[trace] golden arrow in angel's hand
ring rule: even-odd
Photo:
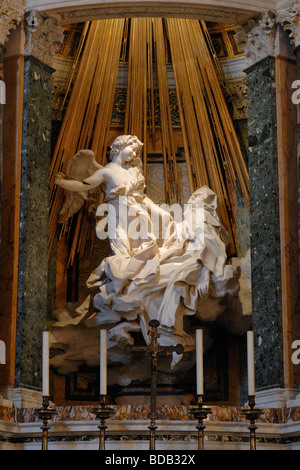
[[[86,185],[89,185],[89,183],[81,179],[78,179],[71,176],[65,175],[64,173],[60,172],[50,169],[51,172],[55,173],[57,177],[61,177],[63,179],[69,179],[73,180],[78,181]]]

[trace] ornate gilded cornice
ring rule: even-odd
[[[104,5],[98,7],[66,9],[65,11],[49,12],[49,15],[55,15],[61,25],[63,24],[108,18],[125,17],[143,17],[148,16],[171,17],[180,17],[200,19],[216,22],[224,22],[234,24],[243,24],[256,12],[245,12],[239,11],[229,8],[206,7],[201,5],[193,4],[186,5],[167,3],[163,5],[151,2],[147,6],[144,2],[143,5],[136,5],[127,3],[124,5],[120,4]]]

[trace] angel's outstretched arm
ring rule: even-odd
[[[78,181],[64,179],[62,175],[58,175],[55,180],[55,184],[60,185],[63,189],[76,192],[87,191],[95,188],[104,182],[105,182],[105,177],[104,170],[105,169],[101,168],[92,175],[84,179],[85,184]]]

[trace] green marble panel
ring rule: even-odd
[[[48,225],[49,203],[49,168],[51,156],[51,95],[52,69],[33,57],[28,56],[25,60],[24,83],[23,131],[22,140],[22,172],[21,179],[19,268],[17,322],[16,371],[15,386],[41,387],[42,365],[41,357],[42,351],[42,332],[45,327],[47,316],[48,276]]]
[[[250,247],[250,214],[241,189],[237,179],[236,204],[236,220],[237,242],[237,253],[238,257],[243,258],[246,254]],[[233,121],[235,128],[240,145],[243,156],[246,164],[248,167],[248,123],[247,119]]]
[[[278,163],[277,152],[275,58],[268,57],[247,70],[248,101],[249,165],[250,187],[250,208],[252,291],[253,315],[253,328],[256,334],[255,358],[256,362],[256,389],[268,387],[283,386],[282,318],[281,295],[280,231],[279,216]]]

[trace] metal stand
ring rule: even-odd
[[[203,421],[207,419],[207,415],[211,413],[211,409],[207,407],[204,408],[204,406],[203,395],[197,395],[197,398],[196,407],[190,410],[189,414],[193,416],[195,420],[198,420],[198,425],[195,427],[198,431],[198,450],[204,450],[204,430],[206,427],[203,423]]]
[[[160,325],[159,321],[155,320],[152,320],[148,323],[152,330],[149,332],[150,338],[150,345],[142,347],[136,346],[131,346],[130,349],[136,351],[143,351],[147,352],[151,354],[151,395],[150,412],[148,416],[150,420],[150,425],[148,428],[150,431],[150,443],[149,450],[155,450],[156,430],[157,429],[156,422],[157,417],[156,408],[157,386],[157,376],[158,354],[164,351],[175,351],[179,354],[182,354],[184,349],[182,345],[178,344],[174,346],[165,347],[159,346],[157,340],[160,336],[157,330]]]
[[[42,431],[42,449],[40,450],[48,450],[48,431],[50,427],[48,423],[57,413],[56,409],[54,408],[49,407],[50,396],[43,396],[43,408],[41,408],[34,410],[34,414],[38,416],[39,419],[43,421],[43,426],[41,427]]]
[[[250,450],[256,450],[256,432],[255,432],[257,428],[255,424],[256,421],[258,420],[262,413],[262,410],[253,408],[255,407],[255,396],[249,396],[248,399],[249,408],[243,409],[242,411],[242,415],[243,415],[250,421],[250,425],[248,428],[250,431]]]
[[[92,411],[96,416],[99,421],[100,419],[100,426],[98,427],[100,431],[99,446],[99,450],[105,450],[105,432],[107,428],[105,421],[111,417],[115,413],[112,409],[108,407],[107,402],[107,396],[105,395],[100,395],[100,405],[98,408],[94,408]]]

